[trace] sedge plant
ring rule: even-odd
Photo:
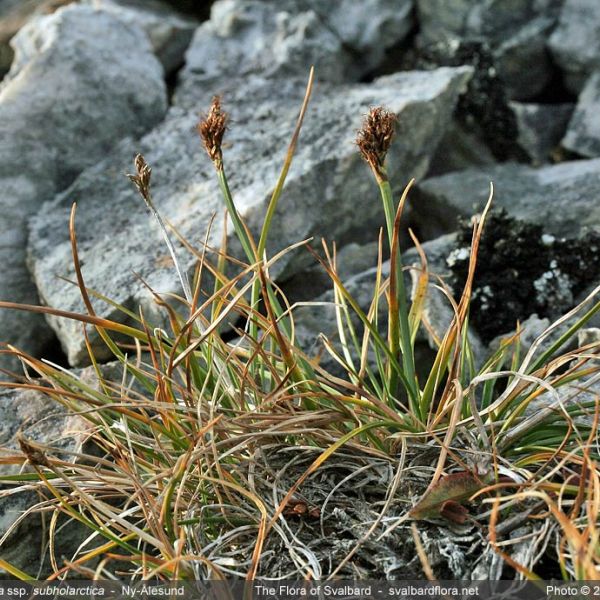
[[[0,477],[10,494],[33,489],[43,496],[0,541],[0,548],[23,518],[36,511],[52,512],[79,523],[87,533],[68,561],[62,565],[49,544],[50,576],[112,577],[116,568],[134,579],[218,578],[232,576],[261,577],[261,562],[271,539],[288,540],[287,510],[305,481],[344,450],[380,460],[393,460],[400,447],[405,458],[418,447],[434,451],[430,478],[425,482],[417,507],[399,518],[466,518],[463,504],[475,495],[494,495],[495,508],[490,513],[492,531],[511,507],[501,494],[545,500],[549,508],[548,517],[568,533],[570,525],[597,545],[597,528],[581,528],[584,492],[592,502],[584,523],[598,516],[598,452],[595,440],[594,399],[563,403],[561,387],[590,386],[598,379],[597,344],[571,350],[567,344],[600,308],[593,293],[522,352],[519,332],[507,339],[487,360],[474,359],[468,336],[471,286],[476,275],[477,252],[490,202],[474,224],[469,275],[460,297],[454,300],[448,288],[430,274],[421,247],[421,265],[404,265],[400,248],[402,207],[409,197],[410,183],[397,203],[385,160],[394,136],[396,116],[381,106],[370,110],[357,137],[358,148],[376,180],[383,205],[389,252],[389,276],[385,278],[382,242],[371,304],[361,306],[338,275],[334,251],[317,252],[305,241],[269,256],[268,235],[307,112],[314,77],[311,72],[302,108],[257,241],[246,226],[228,184],[223,146],[229,120],[217,97],[198,127],[202,144],[214,166],[224,203],[245,257],[230,255],[225,234],[221,248],[197,247],[168,228],[151,196],[151,166],[139,155],[131,179],[160,226],[184,295],[154,296],[169,326],[154,326],[143,314],[112,303],[129,324],[96,315],[94,300],[111,301],[98,290],[87,288],[78,255],[74,206],[69,227],[76,278],[87,311],[86,315],[48,307],[0,302],[0,308],[31,311],[79,321],[86,332],[91,367],[83,372],[69,371],[9,347],[4,351],[19,357],[30,375],[15,382],[0,382],[0,386],[43,393],[80,417],[86,443],[68,458],[23,436],[2,458],[2,463],[30,469]],[[332,374],[302,348],[295,338],[295,309],[269,274],[271,267],[289,251],[309,250],[331,278],[338,337],[324,340],[324,347],[345,375]],[[316,449],[316,457],[291,485],[269,497],[260,494],[254,464],[274,443]],[[455,317],[443,336],[435,339],[435,358],[423,382],[417,377],[415,339],[419,327],[427,326],[425,306],[433,285],[445,292]],[[572,539],[569,547],[559,540],[557,556],[565,577],[587,575],[597,566],[597,552],[586,553]],[[111,368],[98,363],[88,329],[94,328],[115,359]],[[247,547],[247,562],[233,567],[216,549]],[[172,234],[196,260],[191,277],[180,264]],[[578,465],[585,482],[578,485],[562,481],[563,465]],[[2,560],[0,567],[19,579],[33,576]],[[576,508],[569,513],[547,494],[557,492]],[[409,268],[417,272],[410,297],[405,275]],[[567,326],[555,342],[547,342],[555,327]],[[387,312],[387,335],[380,331],[381,311]],[[530,410],[542,397],[550,399],[543,410]],[[226,328],[238,336],[230,342],[221,334]],[[56,536],[58,516],[49,531]],[[535,564],[521,570],[531,576]]]

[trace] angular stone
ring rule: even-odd
[[[92,425],[82,416],[70,411],[56,400],[36,391],[26,390],[11,390],[0,393],[0,539],[22,514],[40,502],[41,498],[38,491],[20,489],[10,482],[2,483],[4,477],[13,475],[23,471],[32,471],[31,467],[8,463],[8,457],[22,456],[16,434],[20,431],[26,439],[40,446],[47,447],[47,456],[71,462],[79,462],[78,454],[96,456],[99,450],[89,441]],[[39,513],[31,513],[17,527],[0,548],[0,555],[11,564],[34,576],[39,573],[41,579],[51,571],[47,547],[42,546],[47,540],[48,513],[46,517],[46,528],[42,527]],[[67,522],[62,515],[59,519],[60,533],[55,539],[56,555],[60,563],[63,557],[69,559],[91,532],[78,522]],[[123,379],[123,365],[117,361],[99,366],[102,380],[118,390]],[[100,384],[95,367],[70,372],[72,376],[76,377],[85,385],[100,392]],[[146,392],[136,382],[131,390],[138,395]],[[42,484],[41,490],[51,499],[50,494]],[[7,574],[0,568],[0,580]]]
[[[600,228],[600,211],[590,199],[597,197],[600,192],[600,160],[595,159],[561,163],[536,169],[522,165],[508,163],[492,167],[475,168],[428,179],[417,185],[419,198],[413,204],[415,219],[427,232],[428,237],[455,230],[460,217],[468,218],[475,213],[481,211],[489,194],[490,182],[494,183],[494,206],[505,208],[509,214],[523,220],[542,225],[547,233],[562,237],[577,237],[585,227]]]
[[[517,439],[530,427],[545,419],[555,418],[556,422],[564,423],[566,418],[562,409],[580,407],[580,414],[572,419],[576,425],[588,427],[593,426],[595,415],[595,408],[600,390],[599,375],[595,374],[560,386],[557,390],[557,396],[548,392],[542,394],[527,406],[523,420],[511,429],[509,440]],[[598,366],[593,359],[587,363],[586,367]]]
[[[186,65],[182,75],[185,79],[189,73],[204,76],[246,76],[253,73],[269,76],[305,75],[310,65],[315,65],[320,80],[342,81],[351,61],[351,57],[339,38],[323,23],[318,15],[311,9],[289,11],[277,9],[273,3],[242,0],[223,0],[212,5],[211,19],[198,28],[186,56]]]
[[[540,318],[534,313],[520,323],[520,329],[521,333],[519,337],[520,345],[520,355],[524,357],[536,339],[552,324],[548,318]],[[505,339],[510,338],[516,333],[516,329],[496,337],[488,344],[492,352],[498,350]]]
[[[563,136],[566,130],[574,108],[572,104],[528,104],[513,102],[509,105],[517,118],[518,134],[517,140],[520,146],[527,154],[534,165],[540,165],[549,161],[553,151],[557,150]]]
[[[453,39],[466,37],[467,33],[467,20],[473,8],[477,6],[479,0],[417,0],[416,5],[421,38],[425,44],[444,42],[449,42]]]
[[[84,3],[89,4],[118,18],[129,25],[142,28],[147,34],[155,54],[162,64],[166,74],[170,74],[182,65],[185,52],[199,23],[190,17],[182,15],[173,10],[170,5],[159,0],[83,0]]]
[[[320,264],[316,264],[305,271],[299,272],[281,284],[287,299],[293,302],[311,301],[329,290],[332,284],[331,279],[325,270]],[[352,241],[346,245],[336,249],[336,267],[338,276],[344,281],[377,265],[378,255],[378,242],[370,242],[363,244]]]
[[[598,118],[600,107],[600,71],[596,71],[587,81],[579,97],[575,110],[569,123],[567,131],[562,143],[565,148],[576,153],[586,157],[600,157],[600,124]]]
[[[565,0],[562,9],[557,26],[549,39],[549,47],[556,63],[561,67],[565,74],[565,83],[570,90],[577,93],[582,89],[589,75],[595,70],[600,68],[600,4],[595,0]]]
[[[413,0],[364,0],[358,3],[354,0],[340,0],[330,3],[324,3],[319,0],[309,0],[311,6],[320,16],[324,23],[336,33],[343,45],[352,51],[353,56],[352,77],[357,78],[375,68],[383,59],[387,49],[399,43],[407,36],[414,24],[413,13]]]
[[[185,93],[180,92],[167,120],[139,143],[123,144],[113,156],[84,172],[70,189],[50,203],[31,221],[30,264],[41,297],[46,304],[71,310],[83,310],[78,290],[58,277],[73,278],[67,226],[70,203],[80,199],[77,229],[86,284],[136,311],[140,304],[148,316],[154,313],[154,301],[133,273],[138,273],[160,294],[180,289],[162,241],[143,204],[123,172],[130,169],[135,150],[142,151],[153,168],[154,202],[167,220],[194,243],[203,240],[211,215],[216,214],[209,242],[218,246],[222,237],[223,206],[213,167],[202,151],[195,129],[199,108],[207,108],[213,93],[222,93],[225,108],[231,113],[232,123],[226,137],[225,163],[237,207],[255,236],[260,229],[270,194],[279,172],[304,91],[304,81],[293,79],[274,81],[252,78],[187,87]],[[398,135],[389,157],[393,186],[403,188],[410,177],[422,175],[472,71],[446,68],[431,72],[406,72],[379,79],[372,84],[340,87],[319,83],[307,114],[294,162],[272,225],[268,247],[270,256],[294,242],[316,235],[343,244],[351,240],[355,233],[373,227],[373,239],[384,218],[374,179],[357,152],[354,140],[362,116],[371,105],[382,104],[398,113]],[[73,365],[85,361],[85,345],[80,325],[50,318],[51,322]],[[286,255],[270,272],[284,279],[305,268],[311,259],[306,251]],[[114,309],[96,301],[97,312],[118,319]],[[192,258],[180,252],[184,266],[192,266]]]
[[[417,0],[417,8],[420,26],[419,44],[425,46],[429,44],[450,43],[454,40],[475,41],[485,42],[491,48],[495,61],[495,66],[512,99],[525,100],[534,97],[548,84],[552,76],[552,67],[546,47],[546,42],[557,21],[561,0],[517,0],[510,2],[503,0]]]
[[[582,347],[591,344],[598,344],[600,341],[600,328],[594,327],[590,327],[582,329],[578,332],[577,341],[578,347]]]
[[[46,14],[52,12],[62,6],[72,2],[75,0],[0,0],[0,79],[10,68],[14,57],[14,53],[10,43],[11,39],[28,21],[34,14]]]
[[[483,136],[469,130],[462,124],[455,119],[453,119],[441,141],[432,160],[428,176],[435,176],[441,175],[475,166],[495,165],[496,161],[492,152],[485,142]]]
[[[412,26],[412,1],[372,0],[358,4],[350,0],[327,4],[314,0],[287,0],[283,2],[246,0],[220,0],[212,6],[211,19],[197,30],[187,55],[183,79],[190,74],[212,77],[217,75],[235,77],[256,74],[269,77],[276,76],[305,75],[310,65],[315,65],[318,79],[338,82],[357,79],[374,68],[382,59],[386,49],[404,38]]]
[[[25,266],[27,229],[26,220],[42,203],[70,184],[82,170],[105,156],[119,139],[127,135],[139,135],[158,122],[166,112],[166,92],[161,66],[155,58],[144,33],[103,12],[76,5],[61,9],[51,15],[33,18],[12,40],[16,55],[11,70],[0,89],[0,274],[0,299],[14,302],[37,303],[37,293]],[[0,311],[0,341],[12,343],[29,352],[38,352],[50,333],[41,318],[25,313]],[[2,357],[0,366],[16,365]]]
[[[0,392],[0,459],[22,455],[16,437],[17,432],[21,432],[25,438],[39,445],[52,447],[51,455],[73,460],[72,452],[80,452],[89,430],[88,424],[80,417],[70,414],[57,402],[40,393],[32,391],[16,391]],[[43,567],[42,553],[43,531],[41,515],[31,514],[15,528],[0,549],[3,560],[35,577],[39,568],[48,569],[48,563]],[[40,502],[40,497],[36,492],[15,489],[13,485],[1,485],[2,477],[22,472],[22,466],[15,464],[0,464],[0,539],[9,531],[25,511]],[[77,546],[71,536],[76,529],[70,525],[57,536],[57,556],[68,551],[72,553]],[[0,567],[0,578],[7,575]],[[84,537],[80,532],[79,541]]]
[[[520,355],[523,359],[538,337],[546,332],[553,323],[549,318],[540,318],[534,313],[520,323],[520,329],[521,333],[519,337],[520,349]],[[572,320],[553,329],[539,344],[536,351],[538,355],[549,349],[568,329],[572,324]],[[498,336],[489,343],[490,355],[499,349],[502,341],[515,336],[516,330],[514,330]],[[563,346],[563,351],[568,351],[576,349],[581,344],[578,337],[573,336],[570,341]],[[580,334],[586,331],[595,331],[592,329],[585,329],[580,332]]]
[[[522,100],[528,100],[541,93],[551,81],[553,69],[547,47],[547,38],[555,26],[556,20],[550,17],[543,16],[526,23],[506,40],[499,44],[494,50],[494,54],[499,75],[506,87],[508,96],[513,99]]]

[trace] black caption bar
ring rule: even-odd
[[[427,582],[421,581],[349,581],[319,582],[283,581],[269,582],[257,581],[249,583],[241,581],[206,581],[158,582],[148,581],[132,583],[109,581],[88,582],[75,580],[56,582],[39,581],[26,583],[6,580],[0,582],[0,600],[80,600],[239,600],[429,600],[544,600],[573,599],[581,600],[600,599],[600,582],[566,582],[456,581]]]

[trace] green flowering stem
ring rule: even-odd
[[[391,253],[390,274],[389,324],[388,339],[392,356],[397,359],[402,355],[402,364],[406,382],[405,387],[410,400],[411,410],[419,407],[419,392],[414,361],[414,355],[409,322],[409,312],[403,276],[403,268],[398,239],[399,218],[401,212],[402,202],[397,214],[394,205],[392,191],[385,166],[385,160],[393,139],[396,116],[382,107],[371,108],[365,119],[356,141],[362,156],[369,165],[379,186],[383,204]],[[389,361],[386,377],[387,376],[390,394],[395,398],[399,390],[399,379],[397,371]],[[420,410],[415,410],[415,414],[420,415]]]
[[[234,203],[228,183],[223,164],[221,163],[220,168],[216,170],[219,184],[227,210],[232,220],[234,229],[250,264],[254,263],[256,259],[249,233],[244,224],[240,216]]]
[[[391,352],[394,357],[402,356],[402,364],[408,386],[407,392],[410,400],[411,409],[421,418],[418,408],[419,404],[418,397],[419,396],[414,359],[414,351],[411,337],[409,319],[409,312],[406,289],[404,281],[402,259],[398,241],[398,229],[402,203],[396,213],[394,206],[392,190],[384,167],[380,167],[378,182],[383,203],[391,252],[390,265],[390,289],[388,337]],[[390,387],[390,391],[393,395],[397,394],[399,384],[398,371],[388,364],[388,372]]]

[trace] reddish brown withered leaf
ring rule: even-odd
[[[458,511],[455,507],[491,482],[493,474],[475,476],[471,471],[461,471],[444,476],[430,489],[409,513],[410,517],[417,520],[444,516],[443,511],[445,504],[447,513],[459,518]],[[466,511],[462,517],[466,517]]]

